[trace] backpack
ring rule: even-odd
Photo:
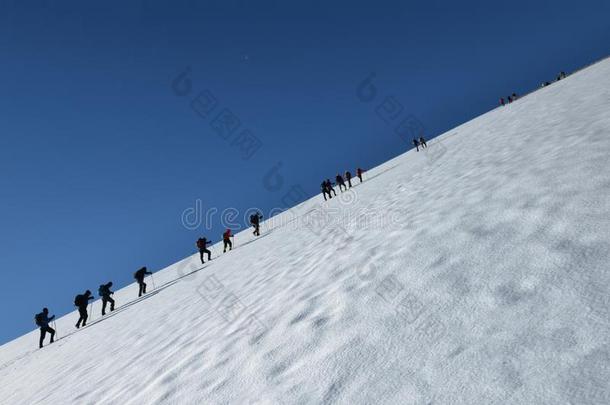
[[[84,299],[85,299],[83,295],[80,294],[76,296],[74,300],[74,305],[78,307],[78,306],[82,306]]]
[[[146,267],[143,267],[134,273],[134,277],[137,281],[138,280],[142,278],[143,278],[144,274],[145,270],[146,272]]]
[[[35,315],[34,319],[37,326],[42,327],[43,321],[43,313],[39,313]]]
[[[200,249],[205,249],[206,247],[205,239],[201,239],[201,238],[197,240],[197,247]]]
[[[98,290],[98,294],[101,298],[101,296],[107,295],[107,289],[105,285],[100,285]]]

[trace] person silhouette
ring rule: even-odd
[[[86,322],[88,318],[87,306],[88,306],[90,300],[92,300],[95,298],[91,295],[91,291],[87,290],[84,294],[80,295],[80,294],[75,297],[74,303],[77,307],[79,312],[79,318],[75,326],[78,330],[81,326],[86,326]]]
[[[144,294],[146,294],[146,289],[147,285],[144,281],[146,275],[150,275],[153,273],[146,270],[148,269],[144,266],[134,273],[134,277],[137,281],[139,286],[139,290],[138,297],[140,297]]]
[[[39,348],[43,348],[43,343],[46,336],[46,332],[50,334],[50,343],[54,343],[55,330],[48,325],[55,317],[55,315],[48,317],[49,312],[48,308],[44,307],[41,313],[35,315],[35,322],[38,327],[39,325],[40,331]]]

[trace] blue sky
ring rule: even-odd
[[[216,241],[222,230],[217,216],[212,230],[184,228],[181,214],[201,200],[205,209],[260,207],[266,214],[272,207],[283,207],[282,198],[296,184],[308,197],[318,193],[320,180],[348,169],[373,167],[411,148],[376,112],[376,107],[391,95],[402,107],[401,117],[414,117],[431,138],[496,106],[499,96],[530,91],[562,70],[570,71],[608,55],[610,2],[605,1],[549,2],[325,1],[291,2],[246,1],[156,2],[32,2],[4,1],[0,3],[0,247],[0,268],[3,282],[1,343],[34,329],[33,315],[45,306],[58,315],[72,310],[73,295],[112,279],[118,288],[132,282],[132,273],[143,264],[156,271],[194,252],[194,240],[203,233]],[[241,124],[226,140],[213,128],[214,117],[227,108]],[[374,71],[375,100],[365,103],[357,97],[357,86]],[[202,91],[216,101],[208,117],[199,116],[190,105]],[[260,142],[260,148],[247,160],[239,147],[245,129]],[[187,95],[177,95],[171,84],[188,66],[190,85]],[[282,181],[271,188],[263,179],[279,162]]]

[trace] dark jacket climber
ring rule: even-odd
[[[252,214],[250,217],[250,223],[254,228],[254,232],[252,233],[256,236],[260,236],[260,220],[264,217],[259,213],[255,213],[257,214]]]
[[[108,282],[108,283],[100,285],[98,292],[99,295],[102,299],[102,316],[104,316],[106,307],[109,302],[110,304],[110,311],[114,311],[115,305],[115,300],[110,296],[114,294],[114,292],[110,290],[113,284],[112,282]]]
[[[343,177],[339,174],[337,174],[336,177],[336,183],[339,187],[341,192],[342,192],[344,187],[347,191],[347,187],[345,185]]]
[[[148,272],[146,267],[143,267],[134,273],[134,277],[137,281],[139,285],[139,290],[138,297],[140,297],[144,294],[146,294],[146,284],[144,281],[146,275],[151,275],[152,273],[153,272]]]
[[[50,327],[49,324],[55,317],[55,315],[48,317],[49,312],[47,308],[43,308],[42,312],[35,315],[35,322],[38,327],[39,325],[40,331],[39,348],[42,348],[46,333],[50,333],[51,337],[50,339],[50,343],[54,343],[55,330]]]
[[[93,300],[94,298],[91,293],[88,289],[84,294],[80,294],[75,297],[74,301],[74,305],[78,308],[79,314],[79,318],[75,326],[78,328],[86,326],[86,322],[88,318],[87,306],[88,306],[90,300]]]
[[[226,252],[228,246],[229,250],[232,250],[232,245],[231,238],[232,236],[231,231],[232,230],[228,229],[223,233],[223,242],[224,246],[223,253]]]
[[[352,176],[350,172],[348,171],[346,171],[345,174],[345,178],[348,184],[349,188],[353,187],[352,186],[351,181]]]
[[[199,238],[196,243],[198,249],[200,254],[201,263],[204,264],[204,254],[208,253],[207,254],[208,256],[208,260],[211,260],[211,251],[207,249],[207,245],[211,242],[209,241],[204,237],[203,238]]]

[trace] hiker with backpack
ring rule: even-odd
[[[232,236],[231,231],[232,230],[228,229],[223,233],[223,242],[224,246],[223,253],[225,253],[227,249],[228,246],[229,250],[232,250],[232,245],[231,238]]]
[[[211,251],[207,249],[207,244],[212,242],[208,241],[204,236],[203,238],[199,238],[196,243],[196,245],[199,251],[200,255],[201,263],[204,264],[204,254],[207,253],[209,262],[211,259]]]
[[[146,275],[152,275],[152,272],[147,271],[147,268],[144,266],[134,273],[134,277],[137,281],[139,286],[139,290],[138,297],[140,297],[144,294],[146,294],[146,284],[144,281]]]
[[[49,312],[47,308],[45,307],[42,312],[35,315],[35,322],[38,327],[39,325],[40,331],[39,348],[43,348],[43,343],[47,333],[51,334],[50,343],[54,343],[55,330],[50,327],[49,324],[55,317],[55,315],[48,317]]]
[[[81,326],[86,326],[86,322],[88,318],[87,308],[89,301],[95,299],[92,295],[91,291],[87,290],[84,294],[80,294],[75,297],[74,304],[78,308],[79,314],[79,318],[75,326],[78,330]]]
[[[419,144],[423,147],[421,148],[427,148],[427,145],[425,140],[423,136],[420,136],[419,140]]]
[[[343,189],[344,187],[346,191],[347,190],[347,186],[346,188],[343,178],[340,174],[337,174],[336,177],[336,183],[339,187],[341,192],[345,191]]]
[[[261,214],[257,212],[256,214],[252,214],[250,217],[250,223],[254,228],[254,232],[252,233],[256,236],[260,236],[260,221],[263,217],[262,214]]]
[[[346,171],[345,174],[345,178],[348,184],[349,188],[353,187],[352,186],[351,181],[352,176],[350,172],[348,171]]]
[[[328,198],[332,199],[330,192],[327,187],[326,181],[324,180],[321,184],[321,188],[325,202],[327,199],[326,195],[328,194]]]
[[[114,311],[115,305],[115,300],[110,296],[114,294],[114,292],[110,290],[113,284],[112,282],[108,282],[107,284],[103,284],[99,286],[98,293],[102,300],[102,310],[101,312],[103,317],[105,314],[105,310],[108,303],[110,303],[110,312]]]
[[[357,176],[359,179],[361,184],[363,181],[362,175],[364,171],[364,170],[360,168],[357,168]]]
[[[412,141],[415,147],[416,147],[416,151],[419,152],[419,144],[418,140],[414,138]]]
[[[329,197],[331,192],[334,193],[335,196],[337,196],[336,192],[333,187],[331,182],[330,179],[326,179],[326,186],[328,191]]]

